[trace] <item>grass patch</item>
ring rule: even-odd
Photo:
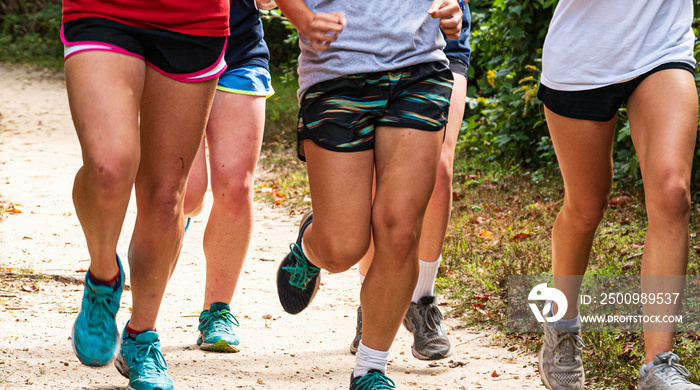
[[[534,173],[524,173],[516,166],[490,164],[479,159],[462,156],[455,160],[454,200],[452,217],[444,252],[444,260],[437,286],[452,302],[450,315],[458,318],[468,325],[491,329],[500,334],[506,334],[507,298],[507,280],[509,275],[551,275],[551,228],[563,202],[563,186],[559,173],[552,168]],[[618,183],[613,190],[610,205],[598,229],[591,256],[588,274],[612,275],[639,274],[646,229],[646,215],[641,188]],[[585,333],[584,363],[587,375],[587,386],[626,389],[636,382],[644,351],[643,339],[639,333]],[[682,358],[681,363],[694,370],[690,380],[700,382],[699,362],[700,334],[677,334],[674,351]],[[700,274],[700,241],[697,235],[700,228],[700,206],[693,203],[691,215],[691,245],[688,274]],[[517,342],[532,351],[539,350],[539,334],[509,334],[498,342]]]
[[[296,149],[296,125],[298,113],[298,107],[296,95],[297,82],[278,74],[272,74],[272,82],[275,94],[267,100],[265,131],[260,159],[260,163],[262,178],[256,182],[255,189],[256,199],[261,200],[275,207],[288,210],[292,213],[298,214],[311,205],[305,164],[297,158]]]

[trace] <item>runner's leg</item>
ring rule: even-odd
[[[180,251],[184,227],[183,203],[187,177],[202,139],[215,89],[216,79],[195,83],[182,83],[169,78],[148,67],[141,107],[141,134],[142,156],[135,184],[138,213],[129,251],[131,270],[133,309],[130,327],[137,331],[154,329],[162,297]]]

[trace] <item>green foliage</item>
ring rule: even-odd
[[[556,158],[546,126],[542,104],[536,97],[541,70],[541,57],[544,40],[557,0],[494,0],[470,3],[473,25],[470,39],[473,50],[469,79],[468,99],[465,116],[466,125],[461,132],[457,149],[479,162],[504,161],[536,170],[545,167],[549,168],[556,167]],[[620,110],[614,148],[614,163],[615,179],[635,184],[641,183],[639,164],[632,142],[625,108]],[[700,150],[696,148],[693,171],[693,190],[696,200],[700,201]],[[698,36],[700,25],[700,8],[696,7],[695,35]],[[700,58],[700,40],[695,49],[696,58]],[[695,80],[700,86],[700,74]],[[534,174],[535,179],[542,175]]]
[[[473,48],[472,65],[469,72],[471,86],[468,92],[470,98],[466,112],[469,122],[468,131],[463,134],[460,146],[464,151],[483,153],[491,160],[507,158],[521,161],[527,166],[537,166],[554,161],[540,101],[536,99],[537,85],[540,76],[541,50],[556,1],[552,0],[496,0],[489,2],[481,2],[471,7],[473,27],[470,38]],[[467,141],[474,138],[474,132],[481,134],[477,143]]]
[[[282,72],[287,80],[293,79],[296,73],[297,61],[300,51],[298,44],[298,36],[296,30],[286,18],[280,13],[282,12],[278,9],[267,11],[261,11],[261,16],[265,33],[265,40],[270,51],[270,67],[273,72]]]
[[[60,40],[61,10],[61,2],[57,0],[35,0],[31,1],[11,0],[0,3],[0,61],[15,62],[49,66],[55,68],[61,67],[62,62],[62,44]]]

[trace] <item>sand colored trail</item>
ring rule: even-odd
[[[242,341],[240,354],[218,354],[205,352],[196,347],[197,319],[203,300],[205,261],[201,245],[208,208],[197,218],[187,233],[177,269],[167,289],[158,324],[163,350],[177,389],[233,389],[338,390],[347,389],[354,358],[347,349],[354,335],[356,310],[359,300],[359,288],[356,268],[342,274],[322,274],[323,284],[311,307],[296,317],[284,313],[277,300],[274,277],[278,263],[295,237],[297,217],[289,218],[285,212],[257,203],[254,236],[232,307],[241,324],[237,331]],[[72,179],[81,164],[80,148],[73,129],[62,74],[0,65],[0,195],[23,212],[8,216],[0,225],[0,273],[22,271],[82,278],[89,262],[83,234],[71,202]],[[69,339],[71,327],[79,309],[83,285],[68,283],[71,279],[34,281],[0,275],[0,385],[0,389],[122,389],[128,383],[111,364],[102,368],[90,368],[80,364],[72,351]],[[455,346],[453,355],[444,361],[426,362],[415,359],[410,353],[411,335],[404,329],[400,330],[393,348],[388,372],[400,389],[508,389],[543,388],[535,371],[535,356],[492,346],[489,333],[456,328],[457,322],[447,319],[445,325]],[[135,207],[132,203],[129,209],[118,250],[124,260],[135,217]],[[128,319],[132,296],[125,290],[117,321],[122,327]],[[211,197],[208,193],[207,206],[211,206]]]

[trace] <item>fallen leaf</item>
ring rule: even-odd
[[[494,236],[494,233],[493,233],[489,231],[483,231],[478,234],[479,237],[484,237],[486,238]]]
[[[491,374],[491,377],[498,377],[501,375],[497,373],[495,369]]]
[[[510,241],[522,241],[531,237],[532,237],[532,234],[526,233],[519,233],[511,237]]]
[[[610,199],[610,205],[613,206],[624,206],[629,204],[632,202],[632,198],[629,196],[625,195],[621,195],[619,196],[615,196]]]

